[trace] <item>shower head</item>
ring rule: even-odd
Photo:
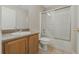
[[[49,13],[46,14],[49,16],[51,16],[51,14]]]

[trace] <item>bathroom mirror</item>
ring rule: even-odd
[[[27,10],[21,7],[23,6],[19,5],[14,5],[16,6],[12,5],[7,5],[9,6],[0,6],[1,10],[1,26],[2,30],[8,30],[21,29],[28,29],[29,27],[28,14]]]

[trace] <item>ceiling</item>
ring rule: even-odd
[[[46,10],[53,9],[65,6],[67,5],[36,5],[39,6],[42,8],[44,9],[42,10]],[[31,5],[18,5],[17,7],[27,10]]]
[[[39,6],[44,9],[43,10],[49,10],[49,9],[53,9],[58,7],[65,6],[65,5],[37,5],[37,6]],[[6,5],[10,7],[14,7],[14,8],[21,8],[21,9],[28,10],[29,7],[33,5]],[[35,5],[36,6],[36,5]]]
[[[45,5],[41,6],[46,9],[45,10],[53,9],[66,6],[67,5]]]

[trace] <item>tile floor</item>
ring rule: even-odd
[[[39,50],[39,54],[73,54],[71,52],[67,52],[63,50],[55,48],[48,47],[48,50],[46,51],[45,52],[43,48],[40,48]]]

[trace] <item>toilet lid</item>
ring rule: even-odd
[[[46,41],[50,41],[50,38],[42,38],[39,40]]]

